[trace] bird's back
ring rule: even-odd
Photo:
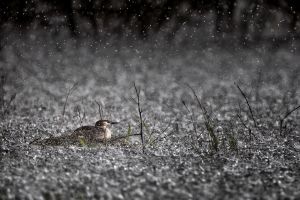
[[[46,138],[46,139],[35,142],[34,144],[41,145],[57,146],[78,145],[83,144],[81,143],[87,144],[91,144],[103,141],[99,139],[105,133],[105,129],[101,128],[102,127],[88,126],[83,126],[76,129],[72,132],[68,134],[60,135],[62,136],[54,137]]]
[[[69,145],[88,144],[97,143],[105,141],[110,139],[111,137],[111,131],[106,127],[106,123],[98,125],[97,126],[97,122],[95,126],[82,126],[78,128],[71,132],[72,133],[62,135],[57,137],[52,137],[36,142],[35,144],[43,145],[62,146]]]

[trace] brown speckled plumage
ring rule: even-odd
[[[34,144],[45,145],[59,146],[62,145],[62,146],[69,145],[79,145],[83,143],[86,144],[95,144],[103,142],[110,139],[111,137],[111,132],[108,127],[111,124],[117,123],[115,122],[111,122],[108,120],[100,120],[95,123],[95,126],[83,126],[76,129],[71,133],[57,137],[51,137],[37,142]]]

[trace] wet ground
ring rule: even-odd
[[[1,122],[0,199],[178,199],[300,199],[300,135],[300,110],[291,111],[299,106],[300,56],[289,48],[270,49],[265,45],[249,49],[215,43],[196,44],[184,42],[172,45],[164,45],[163,41],[143,43],[139,42],[106,40],[96,44],[88,39],[77,42],[60,38],[50,38],[46,35],[30,34],[19,39],[12,40],[2,53],[1,72],[6,77],[4,103],[1,109],[3,118]],[[63,135],[82,125],[93,124],[100,118],[96,101],[100,102],[103,107],[104,117],[121,123],[111,128],[116,138],[132,134],[138,134],[140,129],[137,106],[132,98],[136,98],[133,85],[134,81],[141,90],[141,104],[143,111],[143,129],[145,136],[145,152],[143,153],[139,137],[130,137],[108,145],[52,146],[30,144],[35,140]],[[200,107],[190,87],[195,91],[202,107]]]

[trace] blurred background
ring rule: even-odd
[[[0,48],[5,47],[12,32],[21,35],[29,31],[37,30],[45,32],[55,37],[62,34],[66,34],[71,37],[77,39],[89,37],[96,41],[101,41],[108,37],[118,40],[123,39],[147,41],[145,40],[156,41],[158,36],[168,43],[189,40],[229,41],[229,43],[235,42],[245,47],[259,43],[263,40],[271,42],[276,46],[295,40],[299,37],[299,25],[300,3],[296,0],[1,0],[0,5]]]

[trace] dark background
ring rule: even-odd
[[[299,1],[293,0],[180,0],[80,0],[7,0],[1,0],[0,5],[0,23],[1,31],[0,35],[1,47],[6,44],[2,41],[12,30],[17,31],[21,34],[29,30],[40,28],[46,30],[51,30],[57,35],[63,28],[67,28],[71,36],[75,38],[90,36],[96,38],[104,34],[120,37],[131,35],[136,39],[147,40],[149,36],[157,34],[166,27],[168,27],[165,35],[169,42],[173,41],[177,33],[182,27],[187,25],[198,29],[204,27],[208,24],[213,29],[211,33],[217,39],[225,37],[234,33],[235,40],[246,46],[252,42],[257,42],[266,36],[278,41],[298,38],[299,34],[298,22],[300,11]]]

